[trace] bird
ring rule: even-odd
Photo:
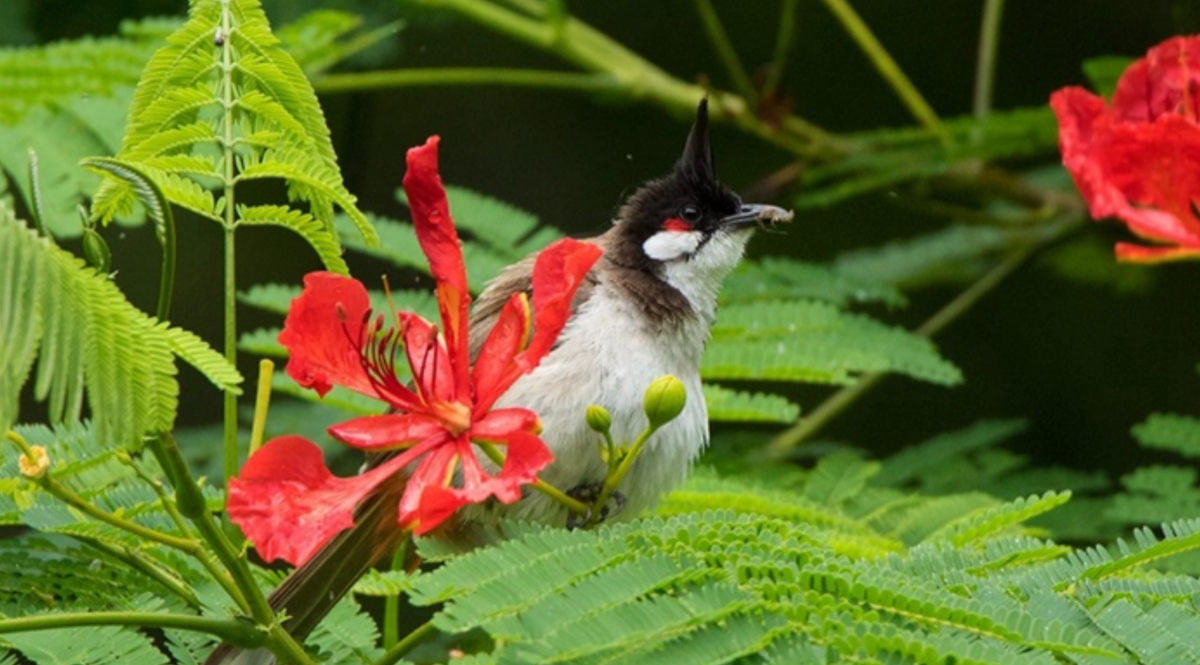
[[[715,319],[721,282],[739,263],[755,229],[792,221],[793,213],[773,205],[747,204],[717,177],[708,131],[708,98],[701,100],[682,154],[668,175],[644,183],[627,198],[607,232],[586,240],[604,249],[574,297],[571,315],[550,353],[501,397],[494,407],[525,407],[540,415],[543,439],[555,457],[539,478],[576,496],[595,496],[609,469],[598,453],[597,434],[586,424],[585,411],[594,404],[605,407],[611,415],[611,434],[615,441],[633,441],[647,425],[641,393],[656,378],[670,373],[682,382],[688,396],[682,413],[654,434],[618,488],[617,507],[594,507],[612,520],[629,520],[654,507],[660,497],[684,481],[709,439],[708,416],[701,389],[700,362]],[[393,553],[407,535],[395,524],[403,482],[381,485],[358,506],[354,527],[338,535],[291,575],[269,596],[271,608],[287,613],[283,625],[296,639],[303,639],[366,570]],[[464,508],[454,522],[434,535],[468,546],[481,543],[484,528],[511,519],[560,526],[573,524],[565,506],[538,492],[527,492],[511,506],[494,502]],[[512,294],[531,291],[533,255],[502,270],[475,300],[470,319],[470,346],[473,359]],[[222,644],[205,663],[209,665],[265,665],[275,661],[265,649],[244,650]]]

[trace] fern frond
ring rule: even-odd
[[[703,377],[711,379],[751,379],[808,381],[849,385],[862,373],[891,371],[943,385],[952,385],[961,381],[961,372],[938,354],[932,342],[903,330],[889,327],[870,318],[841,312],[831,305],[809,301],[781,301],[731,305],[722,309],[713,328],[713,339],[706,351],[701,370]]]
[[[990,507],[983,508],[950,522],[929,536],[927,540],[947,539],[957,545],[961,546],[980,541],[993,534],[1036,517],[1065,503],[1070,499],[1071,492],[1058,493],[1051,491],[1041,496],[1033,496]]]
[[[238,183],[266,177],[285,181],[290,199],[308,203],[307,212],[278,206],[239,207],[237,212],[248,214],[247,224],[277,224],[301,234],[332,269],[344,271],[339,242],[333,227],[333,206],[338,206],[348,215],[369,245],[377,241],[374,231],[342,183],[322,111],[302,70],[271,33],[258,0],[198,0],[191,5],[189,18],[148,61],[132,102],[129,121],[116,161],[140,170],[157,183],[168,200],[230,227],[234,221],[226,208]],[[129,208],[134,196],[127,181],[107,176],[96,196],[92,213],[105,223]]]
[[[1164,539],[1159,540],[1149,528],[1139,528],[1134,531],[1137,548],[1132,548],[1123,540],[1118,541],[1118,546],[1122,556],[1114,560],[1102,560],[1089,567],[1080,574],[1080,579],[1091,580],[1101,580],[1125,571],[1144,566],[1162,559],[1200,548],[1200,519],[1192,519],[1162,524]]]
[[[803,492],[804,496],[814,501],[833,506],[840,505],[863,490],[868,480],[878,473],[880,466],[879,462],[868,462],[852,452],[840,451],[822,458],[813,469],[804,485]]]
[[[853,250],[839,255],[833,264],[838,272],[860,280],[870,280],[907,290],[945,283],[957,283],[971,279],[987,268],[990,260],[1000,253],[1028,243],[1028,232],[993,226],[950,226],[932,233],[903,240],[894,240],[879,247]]]
[[[740,422],[760,422],[793,423],[799,418],[800,407],[780,396],[768,394],[737,391],[711,384],[704,384],[702,388],[707,407],[709,419],[713,421]]]
[[[1200,457],[1200,419],[1194,417],[1175,414],[1160,414],[1152,414],[1146,421],[1134,427],[1132,433],[1142,446],[1149,448],[1171,450],[1187,457]]]
[[[982,420],[964,429],[945,433],[919,444],[906,447],[885,461],[880,471],[873,479],[873,484],[880,486],[902,486],[915,481],[923,481],[928,474],[935,473],[948,459],[971,451],[993,446],[1023,431],[1027,426],[1025,420]]]
[[[17,399],[35,358],[40,357],[35,393],[39,399],[50,399],[50,419],[54,422],[77,419],[85,387],[99,440],[111,446],[136,446],[146,432],[169,429],[174,419],[178,390],[174,360],[176,352],[216,379],[221,386],[232,387],[241,378],[193,336],[158,324],[132,306],[109,280],[84,266],[81,260],[45,241],[19,223],[8,209],[0,203],[0,249],[6,274],[0,285],[0,310],[5,326],[0,331],[0,344],[6,349],[0,369],[0,427],[6,428],[16,421]]]
[[[341,255],[341,247],[336,241],[336,236],[328,232],[325,226],[315,220],[311,215],[283,206],[274,205],[238,206],[239,225],[269,225],[286,227],[299,235],[312,246],[328,271],[345,275],[349,274],[349,270]]]
[[[829,303],[842,307],[850,305],[878,302],[894,307],[906,305],[906,299],[896,288],[884,282],[860,277],[840,269],[779,257],[766,257],[758,261],[744,261],[725,280],[720,295],[721,303],[736,303],[759,300],[779,300],[810,299]]]

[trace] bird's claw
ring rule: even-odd
[[[569,530],[585,527],[592,522],[597,508],[595,504],[603,490],[603,483],[598,482],[578,485],[567,492],[568,496],[589,506],[587,512],[583,514],[572,513],[568,516],[566,526]],[[599,515],[595,523],[601,523],[610,517],[615,516],[624,509],[626,502],[625,496],[620,491],[612,491],[605,506],[599,508]],[[610,511],[609,503],[613,504]]]

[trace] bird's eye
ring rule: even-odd
[[[702,214],[698,207],[694,205],[686,205],[680,210],[679,215],[683,220],[689,223],[694,224],[701,220]]]

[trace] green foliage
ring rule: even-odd
[[[629,662],[726,663],[757,653],[780,662],[936,662],[1037,664],[1061,662],[1175,663],[1190,624],[1200,620],[1196,607],[1184,597],[1174,601],[1162,593],[1141,593],[1134,600],[1114,579],[1141,584],[1130,572],[1158,555],[1196,548],[1193,526],[1168,525],[1164,541],[1143,536],[1140,547],[1113,558],[1100,551],[1072,551],[1011,531],[1023,518],[1062,499],[1052,496],[996,506],[969,519],[944,522],[929,541],[906,548],[843,512],[839,521],[812,521],[808,515],[775,508],[776,496],[749,487],[734,496],[761,499],[761,513],[744,502],[735,510],[709,511],[703,506],[729,501],[730,484],[701,476],[682,501],[700,512],[683,511],[677,499],[673,515],[582,533],[530,527],[513,540],[456,558],[414,581],[411,597],[420,605],[445,603],[433,623],[448,633],[482,627],[497,643],[490,657],[502,663]],[[855,529],[875,536],[847,549],[844,538]],[[1181,593],[1197,580],[1175,576],[1172,582]],[[836,506],[814,503],[828,514],[838,514]],[[1176,639],[1147,639],[1147,630]],[[1126,602],[1139,612],[1113,609]],[[845,457],[838,464],[846,471],[851,465]],[[1153,625],[1169,615],[1164,628]],[[702,499],[712,491],[716,501]]]
[[[1057,125],[1050,109],[1043,106],[994,112],[982,119],[970,116],[948,119],[943,123],[950,139],[944,142],[934,133],[925,128],[910,128],[875,130],[848,135],[849,149],[840,159],[804,170],[800,179],[805,191],[793,201],[797,208],[826,207],[853,197],[946,174],[964,161],[973,159],[990,160],[1048,154],[1057,146]]]
[[[716,421],[759,422],[791,423],[798,419],[800,412],[799,407],[780,396],[768,394],[737,391],[715,385],[710,384],[702,386],[710,420]]]
[[[1125,56],[1103,56],[1085,60],[1082,65],[1084,73],[1088,79],[1093,89],[1098,93],[1106,97],[1111,97],[1115,91],[1118,80],[1123,73],[1133,62],[1133,58]]]
[[[92,155],[112,155],[118,152],[134,88],[153,53],[168,36],[183,24],[179,19],[161,18],[122,22],[118,35],[61,42],[42,46],[0,49],[0,86],[6,93],[0,101],[0,190],[18,194],[32,209],[32,186],[28,174],[29,150],[37,151],[46,227],[57,236],[74,237],[82,231],[75,208],[95,190],[99,179],[78,167],[79,160]],[[391,35],[399,28],[395,23],[362,32],[360,18],[348,13],[324,10],[306,14],[280,31],[281,44],[309,74],[319,73]],[[141,221],[135,215],[120,218],[131,223]]]
[[[859,280],[888,284],[900,289],[909,290],[942,283],[953,283],[975,278],[992,264],[996,256],[1028,243],[1030,231],[990,226],[952,225],[931,233],[913,238],[891,241],[880,247],[860,249],[844,253],[835,260],[834,267],[840,273]]]
[[[948,385],[962,381],[959,370],[938,355],[932,343],[902,330],[891,328],[865,316],[844,313],[831,305],[808,301],[773,302],[763,301],[723,308],[713,329],[713,339],[704,356],[702,376],[715,379],[771,379],[843,384],[852,383],[859,373],[886,371],[900,372],[927,381]]]
[[[81,260],[40,238],[16,219],[8,208],[0,203],[0,319],[0,344],[5,350],[0,367],[0,427],[6,428],[16,421],[19,393],[38,359],[35,386],[37,399],[47,400],[51,422],[78,419],[86,391],[98,438],[110,446],[137,446],[146,432],[170,430],[179,403],[174,358],[178,356],[207,374],[218,387],[234,391],[241,378],[233,368],[195,336],[155,321],[134,308],[107,278],[84,266]]]
[[[1170,414],[1153,414],[1144,422],[1134,427],[1132,433],[1142,446],[1155,449],[1170,450],[1187,457],[1200,457],[1200,419],[1189,416]]]
[[[285,180],[290,200],[307,203],[307,212],[282,206],[237,207],[238,223],[279,225],[293,230],[310,243],[330,269],[345,272],[333,223],[334,205],[344,210],[368,243],[376,242],[373,229],[356,206],[355,198],[343,186],[321,109],[302,69],[270,32],[265,16],[256,0],[241,0],[229,3],[201,0],[192,4],[189,21],[173,33],[149,61],[135,91],[121,148],[112,163],[126,165],[151,177],[171,203],[232,228],[234,188],[240,183],[264,178]],[[105,222],[130,211],[137,198],[134,187],[127,179],[107,177],[93,200],[93,216]]]

